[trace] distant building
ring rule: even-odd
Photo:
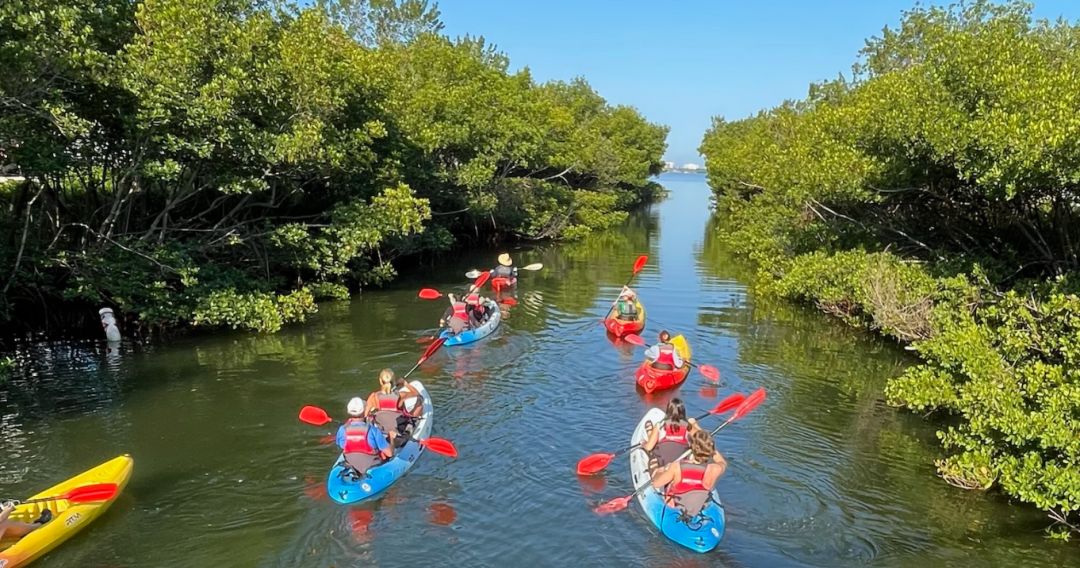
[[[677,167],[676,166],[675,162],[671,161],[664,161],[664,171],[669,171],[673,170]]]
[[[687,163],[682,166],[682,169],[687,171],[694,172],[702,168],[698,164],[692,163]]]

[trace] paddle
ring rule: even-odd
[[[713,436],[729,424],[743,417],[754,409],[767,397],[764,389],[758,389],[741,403],[730,418],[711,432]],[[632,498],[652,484],[651,478],[629,495],[613,499],[596,507],[593,511],[599,514],[611,514],[625,509]],[[690,455],[690,450],[686,450],[676,461],[680,461]]]
[[[518,270],[533,271],[537,271],[541,270],[545,266],[541,263],[535,263],[518,268]],[[477,269],[472,269],[465,273],[465,277],[470,279],[474,279],[478,277],[482,273]]]
[[[98,483],[77,487],[67,492],[60,495],[44,498],[33,499],[25,501],[10,500],[13,504],[24,504],[53,501],[65,500],[75,504],[105,501],[113,498],[119,490],[118,484],[113,483]]]
[[[620,296],[615,299],[609,308],[608,313],[615,306],[622,294],[622,290],[626,288],[637,274],[643,269],[648,260],[648,255],[641,255],[636,259],[632,269],[632,273],[628,279],[620,289]],[[601,324],[605,321],[606,317],[600,320]]]
[[[684,362],[695,368],[698,368],[702,375],[708,379],[715,382],[720,381],[720,373],[718,369],[713,366],[704,364],[700,365],[684,360]],[[625,342],[641,347],[649,347],[641,337],[635,334],[628,334],[622,338]]]
[[[432,300],[445,296],[437,290],[430,288],[425,288],[420,290],[418,297],[422,299]],[[486,272],[481,274],[475,281],[466,296],[472,294],[486,283],[491,276],[489,272]]]
[[[578,462],[576,471],[577,475],[592,475],[605,469],[614,458],[631,451],[642,446],[642,442],[613,453],[595,453],[585,457]],[[736,408],[746,399],[742,393],[734,393],[723,400],[716,406],[708,412],[695,418],[699,421],[711,415],[719,415]]]

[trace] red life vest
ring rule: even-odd
[[[466,309],[466,304],[461,302],[456,302],[452,304],[452,316],[466,322],[468,321],[468,315]]]
[[[351,418],[345,422],[345,443],[343,449],[344,453],[362,453],[375,456],[378,452],[368,444],[368,425],[363,419]]]
[[[704,478],[707,468],[707,464],[694,464],[687,461],[680,462],[681,476],[680,482],[671,487],[668,491],[668,495],[679,495],[689,493],[695,491],[705,491],[707,490],[704,484]]]
[[[387,394],[379,392],[376,396],[379,411],[389,411],[398,412],[398,396],[395,394]]]
[[[669,365],[673,370],[677,367],[674,360],[674,347],[669,344],[661,344],[659,348],[657,358],[654,364],[661,365]]]
[[[479,295],[475,294],[471,294],[466,297],[466,303],[474,305],[478,305],[480,303],[480,299]]]
[[[674,423],[664,423],[659,440],[665,442],[673,442],[688,445],[688,425],[682,422]]]

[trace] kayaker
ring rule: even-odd
[[[631,288],[624,286],[616,302],[616,318],[625,321],[636,321],[638,314],[636,299],[636,294]]]
[[[497,260],[498,264],[491,272],[492,277],[497,278],[503,278],[510,279],[515,277],[517,273],[517,269],[513,267],[512,260],[509,254],[503,253],[498,256]]]
[[[11,520],[10,517],[16,508],[15,503],[9,502],[0,503],[0,542],[7,538],[20,538],[39,528],[52,519],[52,511],[49,509],[43,509],[40,517],[33,523],[27,523]]]
[[[675,462],[665,467],[652,470],[652,485],[656,490],[664,493],[668,504],[678,508],[687,516],[692,518],[698,515],[709,501],[711,492],[719,478],[724,474],[727,464],[722,455],[716,450],[711,433],[698,429],[691,432],[689,436],[690,454],[686,459]]]
[[[646,351],[645,355],[651,362],[651,366],[658,370],[672,370],[683,367],[684,362],[674,347],[670,342],[670,335],[665,329],[659,333],[659,343],[651,347]]]
[[[689,448],[688,438],[690,433],[700,428],[694,418],[687,419],[685,406],[682,400],[676,397],[669,402],[666,409],[664,422],[657,429],[652,422],[646,422],[645,429],[647,436],[641,447],[653,457],[657,459],[658,465],[665,465],[673,462]]]
[[[470,325],[474,328],[481,326],[487,321],[489,315],[483,298],[476,294],[470,294],[466,299],[467,310],[470,318]]]
[[[373,418],[380,429],[387,435],[389,443],[391,449],[395,447],[394,443],[399,433],[410,421],[410,415],[405,409],[404,401],[409,398],[420,397],[420,393],[409,383],[403,380],[398,380],[398,387],[406,392],[395,392],[393,387],[394,379],[394,372],[387,368],[380,371],[379,376],[380,389],[370,394],[367,400],[365,411],[368,417]],[[413,409],[422,411],[422,404],[415,404]],[[415,416],[419,415],[418,411]]]
[[[447,294],[450,301],[451,305],[444,314],[439,323],[440,328],[448,327],[452,334],[457,335],[469,327],[469,317],[466,303],[459,300],[453,293]]]
[[[346,463],[358,472],[362,474],[372,467],[381,463],[391,458],[393,454],[386,435],[376,425],[365,418],[366,405],[364,399],[354,396],[347,405],[347,412],[350,417],[342,425],[339,429],[336,437],[337,445],[342,448]]]

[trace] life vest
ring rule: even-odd
[[[452,316],[466,322],[468,321],[468,315],[466,309],[466,304],[462,302],[454,302],[452,305]]]
[[[475,306],[480,304],[480,299],[479,295],[475,294],[471,294],[466,297],[466,304],[470,304]]]
[[[674,359],[674,347],[669,344],[661,344],[658,351],[658,355],[654,363],[657,365],[668,365],[671,369],[675,369],[676,367]]]
[[[673,496],[680,495],[696,491],[707,491],[704,482],[704,477],[707,470],[707,464],[696,464],[685,461],[680,462],[681,476],[680,482],[669,488],[668,494]]]
[[[395,394],[388,394],[379,392],[376,396],[379,411],[385,411],[398,412],[398,396]]]
[[[670,422],[664,424],[659,437],[659,442],[670,442],[688,445],[688,425],[683,422]]]
[[[363,419],[351,418],[345,422],[345,441],[343,449],[344,453],[362,453],[375,456],[378,452],[368,443],[368,425]]]

